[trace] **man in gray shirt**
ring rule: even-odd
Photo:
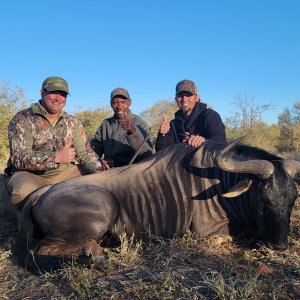
[[[149,129],[147,124],[138,116],[132,113],[129,108],[131,104],[131,100],[128,91],[123,88],[116,88],[111,93],[110,103],[114,113],[112,117],[104,120],[96,132],[95,136],[90,143],[91,146],[101,159],[104,154],[104,158],[108,163],[110,167],[120,167],[128,164],[135,153],[139,149],[139,153],[138,154],[134,162],[137,162],[151,155],[152,155],[152,145],[148,135],[149,135]],[[145,143],[142,142],[146,139]]]

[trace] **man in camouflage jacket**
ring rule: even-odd
[[[31,105],[31,107],[16,114],[10,122],[8,129],[8,134],[10,149],[10,157],[6,171],[8,177],[7,184],[8,190],[11,196],[12,203],[18,208],[22,208],[25,197],[35,190],[43,186],[57,183],[72,177],[99,172],[103,169],[102,165],[89,145],[82,123],[76,118],[68,114],[62,110],[66,103],[66,98],[69,93],[68,84],[62,77],[52,76],[45,79],[42,86],[41,95],[41,100],[37,103]]]

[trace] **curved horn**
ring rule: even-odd
[[[216,162],[219,167],[224,170],[229,172],[244,173],[250,173],[262,179],[267,179],[272,175],[274,171],[274,167],[272,163],[266,160],[255,160],[241,161],[233,159],[230,155],[228,155],[229,151],[237,145],[241,141],[243,137],[241,137],[234,141],[229,144],[220,152],[216,158]]]
[[[284,160],[282,164],[283,164],[283,167],[288,174],[293,178],[295,178],[296,174],[300,173],[300,161],[292,160]]]

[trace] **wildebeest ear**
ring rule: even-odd
[[[244,179],[244,180],[240,182],[230,189],[225,193],[222,194],[223,197],[231,198],[236,197],[247,191],[250,187],[252,183],[252,180],[248,179]]]
[[[284,160],[282,161],[283,167],[288,174],[294,179],[296,183],[297,181],[295,178],[297,177],[299,182],[300,168],[300,161],[292,160]]]

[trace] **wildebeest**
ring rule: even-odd
[[[29,251],[36,256],[50,256],[91,255],[95,257],[102,255],[102,249],[98,244],[103,240],[123,232],[134,235],[145,240],[149,233],[166,238],[180,236],[189,231],[200,237],[209,237],[234,233],[236,229],[254,228],[258,237],[269,247],[276,249],[287,249],[290,217],[293,206],[297,196],[297,190],[294,182],[295,176],[300,170],[300,162],[282,159],[261,149],[239,144],[235,141],[227,146],[216,144],[207,140],[198,148],[191,148],[184,142],[160,151],[153,156],[139,163],[73,179],[37,191],[30,195],[24,207],[19,234],[19,258],[23,264]]]

